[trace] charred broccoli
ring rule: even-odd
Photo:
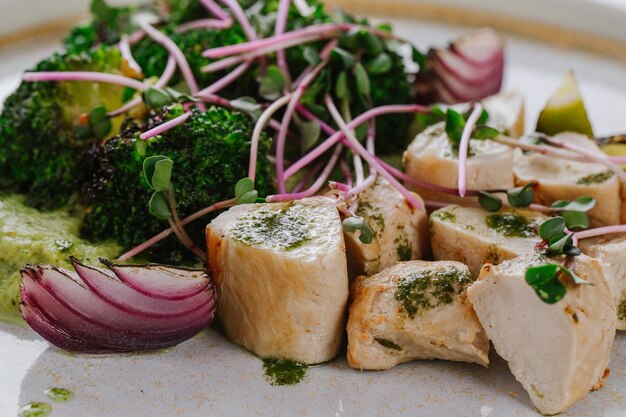
[[[75,126],[81,115],[100,106],[109,109],[120,107],[125,88],[116,85],[81,82],[23,82],[5,102],[0,118],[0,191],[20,192],[28,195],[28,202],[34,206],[47,209],[63,206],[76,189],[78,176],[77,162],[84,149],[96,141],[96,137],[76,135]],[[36,65],[35,71],[98,71],[122,74],[122,58],[116,48],[100,47],[81,54],[55,54]],[[119,119],[113,121],[113,128],[119,126]]]
[[[131,124],[117,136],[92,149],[85,161],[85,170],[91,169],[90,178],[83,188],[87,208],[83,226],[83,234],[87,237],[98,240],[115,239],[127,250],[168,227],[167,223],[151,216],[148,211],[148,202],[152,193],[142,173],[142,165],[145,158],[153,155],[165,155],[174,161],[173,181],[179,215],[184,217],[221,200],[232,198],[236,182],[247,175],[250,144],[253,124],[249,116],[221,108],[210,107],[204,114],[193,109],[193,115],[184,124],[146,141],[139,139],[139,127]],[[273,191],[269,163],[266,157],[270,146],[270,141],[264,134],[259,147],[256,188],[262,196]],[[147,255],[163,261],[179,262],[191,255],[173,236],[152,247]],[[143,130],[183,113],[181,105],[175,105],[152,115],[149,124]],[[186,227],[189,234],[199,246],[204,247],[204,231],[203,222]]]

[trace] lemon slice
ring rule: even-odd
[[[552,136],[558,133],[567,131],[581,133],[593,138],[594,135],[576,78],[572,71],[568,71],[560,85],[548,101],[546,105],[540,114],[537,122],[536,131]]]

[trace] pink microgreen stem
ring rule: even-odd
[[[173,232],[172,228],[170,227],[130,250],[120,256],[117,260],[120,261],[125,261],[139,254],[160,241],[171,235]],[[234,206],[236,203],[236,199],[230,199],[216,203],[197,212],[181,220],[179,225],[183,226],[191,222],[212,212]]]
[[[221,20],[231,20],[231,19],[227,12],[218,5],[215,1],[211,0],[200,0],[200,2],[208,12],[212,14],[216,17]]]
[[[161,88],[167,85],[176,71],[176,62],[174,58],[170,54],[164,71],[160,78],[157,80],[154,86]],[[123,114],[138,105],[142,103],[142,97],[136,97],[117,109],[107,113],[108,117],[114,117],[118,115]]]
[[[183,33],[192,30],[199,29],[222,30],[227,29],[232,26],[232,19],[228,18],[227,20],[216,19],[212,19],[200,19],[187,22],[180,25],[176,28],[176,32]]]
[[[343,159],[341,159],[339,165],[346,182],[347,187],[352,189],[353,185],[352,174],[348,165]]]
[[[350,187],[346,184],[334,181],[329,181],[329,187],[333,190],[338,190],[338,191],[346,193],[346,192],[350,191],[351,187]]]
[[[458,171],[458,190],[460,197],[464,197],[466,193],[466,183],[467,161],[467,157],[470,139],[478,118],[482,115],[483,108],[480,103],[476,103],[472,112],[469,117],[463,130],[461,140],[459,146]]]
[[[212,94],[216,93],[222,89],[229,85],[240,77],[250,66],[250,62],[246,61],[238,66],[238,67],[223,77],[207,87],[196,94],[197,97],[201,97],[205,94]]]
[[[94,82],[107,83],[120,85],[135,89],[143,92],[148,87],[144,83],[129,77],[113,74],[97,72],[75,71],[60,71],[58,72],[25,72],[22,77],[23,81],[30,82],[48,82],[67,81]]]
[[[331,115],[348,141],[352,144],[354,148],[359,154],[364,159],[384,177],[393,186],[403,195],[409,204],[415,208],[423,208],[423,206],[413,194],[412,194],[401,184],[376,160],[375,156],[371,155],[361,144],[351,131],[349,126],[345,123],[330,96],[326,94],[325,103]]]
[[[289,101],[281,122],[281,127],[278,132],[276,140],[276,155],[277,159],[276,164],[277,185],[280,193],[286,193],[285,180],[284,155],[286,139],[289,126],[297,105],[309,84],[313,82],[315,78],[328,62],[328,58],[326,58],[316,66],[314,70],[309,73],[296,88]]]
[[[154,41],[162,46],[175,58],[182,75],[192,94],[195,95],[199,90],[197,82],[186,58],[176,43],[163,33],[144,21],[138,20],[139,25]],[[205,106],[202,102],[198,103],[198,108],[202,111],[207,110]]]
[[[163,133],[183,123],[191,116],[191,112],[187,111],[181,115],[174,118],[164,123],[141,134],[140,137],[142,140],[146,140]]]
[[[311,187],[304,191],[296,193],[283,193],[269,196],[265,199],[268,203],[283,201],[288,201],[310,197],[316,194],[326,182],[337,162],[343,148],[343,144],[337,144],[326,166],[318,178]]]
[[[291,94],[288,94],[273,102],[260,116],[255,125],[252,136],[251,141],[248,177],[254,182],[255,178],[258,147],[261,134],[265,126],[268,122],[273,114],[288,103],[291,99]],[[279,157],[277,156],[276,164],[278,164],[278,159],[284,159],[284,154]],[[282,123],[278,130],[280,132],[282,128]],[[284,160],[280,162],[284,162]]]
[[[275,35],[278,36],[282,35],[284,32],[287,24],[288,14],[291,2],[291,0],[280,0],[279,3],[275,26]],[[277,51],[277,65],[281,70],[286,80],[290,80],[291,79],[288,66],[285,55],[285,49],[281,49]]]
[[[600,236],[611,234],[626,233],[626,225],[616,225],[612,226],[601,227],[577,232],[576,231],[575,236],[579,239],[583,239]]]
[[[127,62],[130,68],[139,74],[142,74],[142,70],[138,63],[135,60],[133,56],[131,51],[130,46],[128,39],[128,35],[123,35],[119,43],[119,49],[122,56]]]
[[[354,196],[356,196],[368,188],[376,182],[377,176],[375,170],[371,170],[375,173],[370,174],[364,181],[352,188],[347,191],[344,196],[344,200],[348,200]]]
[[[579,240],[575,233],[571,232],[566,226],[564,229],[564,232],[569,235],[570,233],[572,236],[572,240],[573,246],[578,246],[578,240]]]
[[[377,107],[369,110],[361,114],[347,124],[348,129],[353,129],[373,118],[386,114],[397,113],[430,113],[430,108],[428,107],[416,104],[408,105],[389,105]],[[331,147],[342,140],[344,134],[340,131],[336,131],[327,139],[307,154],[290,166],[285,172],[285,178],[288,178],[295,173],[306,166],[325,152]]]
[[[624,156],[609,156],[609,160],[614,163],[619,164],[626,164],[626,157]]]
[[[290,192],[295,193],[300,192],[305,186],[311,182],[311,181],[319,172],[324,166],[322,163],[318,163],[318,164],[308,171],[302,179],[296,185]]]
[[[221,0],[221,2],[229,8],[240,25],[249,40],[257,40],[257,34],[247,17],[244,11],[239,4],[237,0]]]
[[[323,120],[313,113],[303,105],[299,103],[296,107],[298,112],[304,117],[309,120],[318,122],[323,130],[329,135],[336,133],[336,130],[326,123]]]
[[[309,41],[311,39],[317,40],[327,38],[333,38],[354,27],[358,27],[358,25],[348,24],[322,24],[309,26],[279,35],[265,38],[243,43],[218,47],[206,50],[202,53],[204,57],[214,59],[253,51],[278,45],[295,40],[295,45]]]

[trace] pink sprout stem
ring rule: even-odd
[[[30,82],[52,82],[63,81],[96,82],[115,84],[124,86],[138,90],[143,92],[148,86],[137,80],[127,77],[115,74],[97,72],[77,71],[60,71],[58,72],[25,72],[22,77],[23,81]]]
[[[155,86],[160,88],[166,86],[169,82],[174,74],[176,70],[176,62],[174,58],[170,54],[164,71],[160,78],[156,81]],[[110,117],[114,117],[127,112],[131,109],[138,105],[142,103],[142,97],[139,96],[131,100],[119,108],[106,114]]]
[[[187,111],[181,115],[174,118],[160,125],[145,132],[140,135],[140,139],[145,140],[149,139],[155,136],[163,133],[183,123],[191,116],[191,112]]]
[[[183,33],[188,31],[197,29],[222,30],[227,29],[232,26],[232,19],[229,18],[224,20],[220,19],[200,19],[187,22],[180,25],[175,29],[179,33]]]
[[[353,129],[373,118],[383,115],[393,113],[429,113],[431,109],[423,105],[413,104],[407,105],[389,105],[377,107],[369,110],[361,114],[347,124],[348,129]],[[331,147],[342,140],[344,136],[343,131],[336,131],[327,139],[307,154],[290,166],[285,172],[285,178],[288,178],[295,173],[306,166],[321,155]]]
[[[288,201],[310,197],[316,194],[326,182],[337,162],[340,156],[343,146],[342,144],[337,144],[326,166],[318,178],[311,187],[304,191],[296,193],[283,193],[269,196],[265,199],[268,203],[283,201]]]
[[[291,0],[280,0],[276,19],[275,28],[275,35],[278,36],[282,35],[285,31],[287,23],[289,8],[290,8]],[[288,66],[285,55],[285,49],[281,49],[277,51],[277,63],[283,74],[286,79],[289,80],[291,79]]]
[[[333,190],[338,190],[338,191],[346,193],[346,192],[350,191],[351,187],[346,184],[335,181],[329,181],[329,187]]]
[[[295,193],[300,192],[305,186],[311,182],[311,181],[318,173],[324,166],[322,163],[318,163],[318,164],[309,170],[290,192]]]
[[[610,156],[608,157],[611,162],[618,164],[626,164],[626,157],[624,156]]]
[[[344,198],[346,200],[350,199],[350,198],[359,194],[374,184],[377,178],[377,174],[375,170],[371,170],[374,172],[368,176],[364,181],[354,187],[350,189],[345,193]]]
[[[346,183],[347,188],[352,188],[353,186],[352,174],[348,165],[342,158],[340,161],[340,168],[344,176]]]
[[[610,234],[622,233],[626,233],[626,225],[616,225],[612,226],[601,227],[577,232],[576,231],[575,236],[579,239],[583,239]]]
[[[392,185],[403,195],[409,204],[416,208],[423,208],[423,205],[401,184],[376,160],[375,156],[371,155],[361,144],[351,131],[349,126],[345,123],[330,96],[326,94],[325,103],[332,117],[335,121],[344,135],[353,146],[356,151]]]
[[[329,135],[336,133],[336,130],[326,123],[320,118],[303,105],[299,103],[296,108],[299,113],[303,116],[309,120],[314,121],[320,124],[322,130]]]
[[[192,95],[195,95],[199,90],[197,82],[186,58],[176,43],[167,36],[146,22],[139,20],[138,23],[143,30],[156,42],[165,48],[175,59],[183,77]],[[198,108],[202,111],[206,111],[206,107],[202,102],[198,103]]]
[[[458,190],[460,197],[464,197],[466,193],[466,183],[467,161],[467,156],[471,135],[478,119],[482,113],[483,109],[482,105],[480,103],[476,103],[472,112],[469,117],[465,126],[464,127],[459,147],[458,170]]]
[[[237,68],[204,89],[200,91],[196,94],[197,97],[201,97],[205,94],[212,94],[216,93],[238,79],[250,66],[250,62],[248,60],[237,67]]]
[[[285,179],[284,154],[287,134],[289,126],[297,105],[309,84],[314,81],[315,78],[328,62],[328,58],[326,58],[316,66],[314,70],[309,73],[296,88],[290,99],[282,119],[280,131],[279,129],[276,140],[276,155],[277,159],[276,164],[277,185],[280,193],[285,193]]]
[[[227,12],[218,5],[215,1],[211,0],[200,0],[200,2],[208,12],[212,14],[216,17],[221,20],[231,20],[231,19]]]
[[[254,128],[251,140],[248,177],[253,181],[255,180],[257,159],[258,157],[258,146],[261,134],[264,128],[274,113],[275,113],[281,108],[285,106],[291,99],[291,94],[288,94],[273,102],[261,115],[257,121]],[[277,131],[281,131],[282,123]],[[280,159],[284,158],[281,154]],[[278,164],[278,156],[276,162]]]
[[[123,35],[119,43],[119,49],[122,56],[127,62],[130,68],[139,74],[143,72],[141,68],[134,58],[131,51],[130,46],[128,39],[128,35]]]
[[[164,239],[173,233],[173,229],[170,227],[130,250],[125,253],[118,258],[118,261],[125,261],[139,254],[160,241]],[[179,225],[183,226],[205,215],[218,210],[230,207],[236,204],[236,199],[231,199],[216,203],[197,212],[181,220]]]

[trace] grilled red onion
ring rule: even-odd
[[[481,29],[472,32],[452,42],[448,48],[442,49],[434,49],[430,51],[425,70],[419,73],[416,86],[420,100],[424,102],[438,102],[451,104],[478,100],[498,92],[502,83],[504,68],[504,44],[502,38],[494,31],[490,29]]]
[[[74,258],[70,258],[76,272],[66,270],[49,265],[25,266],[21,271],[23,282],[21,289],[21,311],[24,318],[31,327],[52,344],[66,350],[92,353],[129,351],[164,348],[177,344],[195,335],[213,321],[215,310],[215,287],[203,271],[173,268],[159,265],[131,266],[114,265],[107,262],[111,270],[81,264]],[[158,276],[157,280],[179,280],[185,282],[170,286],[177,289],[176,300],[152,297],[125,284],[116,274],[116,270],[126,271],[133,270],[133,283],[141,288],[154,288],[153,277]]]

